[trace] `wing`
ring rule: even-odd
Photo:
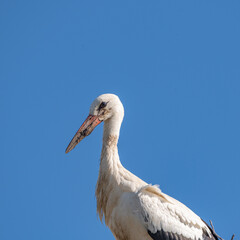
[[[161,192],[161,191],[157,186],[147,185],[138,192],[138,195],[141,207],[141,220],[144,225],[147,229],[148,233],[152,239],[157,240],[213,240],[217,239],[211,232],[207,225],[197,215],[184,205],[178,201]]]

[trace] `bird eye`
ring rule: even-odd
[[[107,103],[106,102],[102,102],[99,106],[99,110],[105,107],[106,107]]]

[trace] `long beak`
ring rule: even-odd
[[[70,152],[75,146],[93,131],[96,126],[102,122],[103,121],[99,120],[98,116],[89,115],[82,125],[81,126],[69,144],[65,152],[66,153]]]

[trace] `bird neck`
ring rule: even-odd
[[[111,212],[110,207],[107,208],[108,204],[108,199],[112,193],[113,189],[115,189],[118,184],[119,180],[119,170],[123,168],[120,162],[119,158],[117,145],[119,136],[119,132],[121,123],[118,125],[111,119],[105,121],[104,124],[103,142],[101,156],[99,172],[98,180],[97,182],[95,195],[97,200],[97,211],[99,215],[101,222],[104,215],[105,219],[105,222],[108,226],[109,219]]]
[[[118,171],[119,171],[123,168],[120,162],[117,145],[118,143],[119,135],[122,119],[116,117],[112,117],[104,122],[103,140],[101,157],[100,170],[100,174],[104,172],[117,176]]]
[[[114,207],[114,203],[116,203],[123,192],[134,192],[144,185],[147,185],[143,181],[134,175],[122,166],[119,158],[117,145],[119,136],[119,132],[121,124],[121,121],[117,122],[110,118],[110,121],[105,121],[104,126],[103,142],[101,156],[100,166],[98,179],[96,189],[97,207],[97,211],[101,220],[102,220],[104,214],[106,224],[108,225],[109,218]]]
[[[117,115],[116,115],[105,121],[104,122],[103,142],[103,144],[108,144],[109,142],[109,137],[110,139],[113,135],[117,140],[118,141],[120,130],[121,125],[123,117],[121,117]],[[116,143],[117,145],[117,142]]]

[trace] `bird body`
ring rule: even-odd
[[[117,96],[112,94],[105,94],[100,96],[92,103],[89,116],[80,128],[70,143],[66,151],[67,153],[74,148],[85,136],[89,135],[98,124],[104,121],[103,141],[98,179],[96,189],[97,211],[101,220],[104,218],[106,224],[111,230],[117,240],[212,240],[217,239],[213,232],[204,221],[183,204],[176,200],[165,194],[156,186],[149,185],[123,167],[119,158],[117,145],[119,136],[120,129],[124,114],[124,110],[121,102]]]

